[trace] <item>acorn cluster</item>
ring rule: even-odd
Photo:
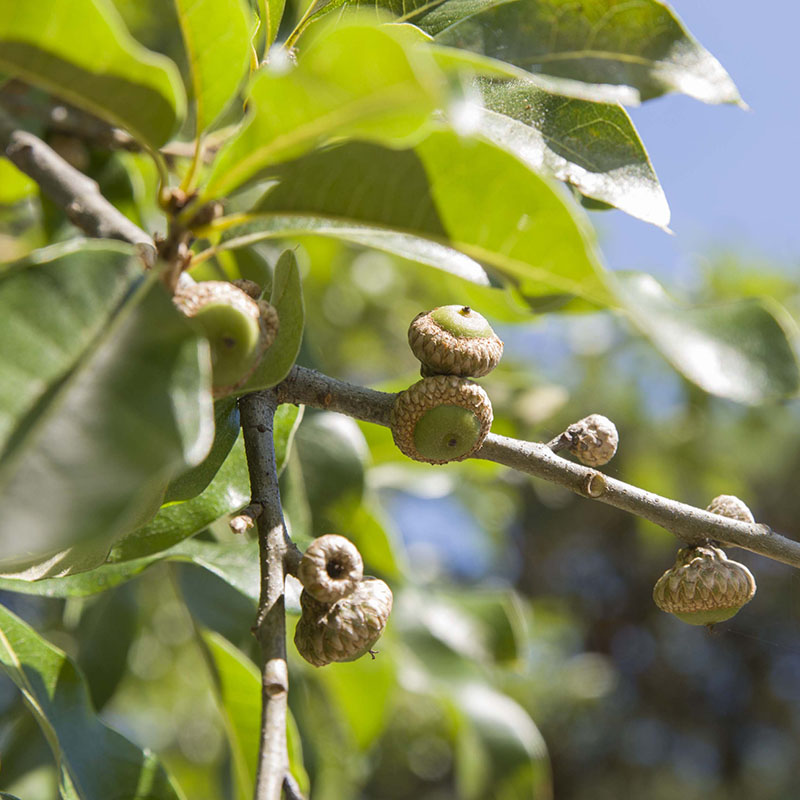
[[[297,576],[304,587],[300,598],[302,613],[295,632],[294,640],[299,653],[311,664],[318,667],[334,662],[352,661],[370,652],[383,631],[392,608],[393,596],[387,584],[376,578],[363,575],[363,560],[356,546],[343,536],[331,534],[316,538],[306,551],[298,567]]]
[[[279,321],[277,311],[269,302],[260,298],[260,287],[252,281],[206,281],[179,288],[173,297],[173,303],[187,318],[191,319],[198,329],[208,340],[211,352],[213,393],[215,397],[225,396],[244,386],[277,336]]]
[[[659,608],[690,624],[711,626],[734,616],[756,593],[755,579],[749,569],[744,565],[729,559],[722,549],[710,544],[679,549],[674,565],[663,574],[654,587],[653,598]],[[753,523],[754,518],[748,507],[737,497],[730,495],[719,495],[708,505],[708,511],[740,521]]]
[[[418,314],[409,327],[408,338],[411,349],[420,362],[422,379],[397,396],[391,419],[391,428],[395,444],[404,454],[413,459],[433,464],[441,464],[466,459],[479,449],[491,427],[492,407],[486,391],[468,378],[486,376],[498,363],[503,353],[503,344],[484,317],[468,306],[448,305]]]

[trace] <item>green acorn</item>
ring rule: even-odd
[[[438,464],[466,459],[479,449],[491,427],[492,419],[492,407],[486,392],[475,383],[455,376],[437,375],[422,379],[397,396],[391,417],[391,429],[395,444],[404,454],[415,460]]]
[[[755,519],[752,513],[745,503],[737,497],[732,495],[719,495],[713,499],[707,507],[706,511],[748,523],[754,523]]]
[[[411,349],[422,364],[421,375],[426,376],[442,374],[464,377],[482,377],[495,368],[502,356],[503,342],[498,338],[485,318],[468,306],[450,305],[436,308],[431,311],[418,314],[409,327],[408,338]]]
[[[306,592],[321,603],[332,603],[350,594],[356,589],[363,577],[363,560],[356,546],[342,535],[328,534],[314,540],[305,551],[297,570],[297,577],[303,585]]]
[[[654,587],[653,596],[656,605],[662,610],[673,614],[683,621],[695,625],[711,625],[731,618],[754,596],[756,589],[754,577],[747,567],[729,559],[720,548],[705,545],[685,548],[678,551],[675,564],[663,574]]]
[[[352,661],[369,652],[382,633],[391,611],[393,598],[390,588],[381,580],[371,577],[364,577],[353,592],[331,604],[318,601],[304,589],[301,595],[302,613],[295,632],[294,641],[299,653],[310,663],[318,667],[334,662]]]
[[[208,339],[211,349],[214,395],[219,396],[229,393],[245,383],[256,367],[263,353],[274,341],[278,327],[277,311],[265,301],[256,301],[239,288],[226,281],[206,281],[180,289],[173,297],[174,304],[186,316],[194,320]]]

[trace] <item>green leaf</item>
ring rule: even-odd
[[[179,794],[161,765],[151,753],[144,752],[98,719],[92,710],[83,677],[71,659],[44,639],[24,622],[0,605],[0,664],[21,692],[29,708],[44,732],[56,760],[60,778],[60,795],[65,800],[107,800],[112,797],[124,797],[133,800],[178,800]]]
[[[286,0],[258,0],[259,14],[261,18],[265,33],[265,42],[264,53],[267,54],[270,48],[275,42],[285,10]]]
[[[164,498],[164,503],[191,499],[204,491],[219,470],[237,439],[240,428],[239,413],[235,398],[229,397],[214,402],[214,416],[215,432],[214,439],[210,452],[201,463],[174,479],[167,488]]]
[[[123,586],[116,590],[107,592],[93,601],[85,603],[81,600],[71,601],[80,605],[80,621],[74,634],[78,642],[77,663],[85,676],[93,708],[99,711],[106,705],[127,673],[129,648],[139,632],[138,618],[139,610],[135,594],[130,586]]]
[[[793,325],[787,313],[775,301],[753,298],[705,307],[683,307],[674,302],[654,278],[642,273],[615,273],[617,294],[633,324],[652,342],[679,372],[706,391],[739,402],[754,405],[795,395],[800,388],[800,369],[786,331]],[[792,339],[797,333],[791,330]]]
[[[79,242],[44,250],[7,269],[0,277],[0,338],[4,343],[0,364],[4,379],[0,393],[0,481],[4,510],[0,518],[0,557],[5,571],[37,564],[29,577],[41,577],[101,563],[112,541],[154,514],[173,472],[204,458],[212,439],[208,351],[174,307],[154,274],[144,279],[128,245],[106,242]],[[56,555],[51,564],[37,562],[75,544],[74,559]]]
[[[481,75],[489,78],[522,81],[548,93],[593,102],[636,106],[640,104],[640,96],[638,91],[630,87],[591,83],[539,73],[534,73],[503,60],[456,47],[447,46],[428,38],[428,45],[435,60],[442,68],[451,73],[456,70],[464,75]],[[415,31],[417,36],[428,37],[423,31],[407,23],[401,23],[405,30]]]
[[[320,670],[316,670],[313,675],[324,687],[337,710],[339,719],[346,724],[358,749],[365,752],[377,740],[389,722],[392,704],[391,697],[397,686],[394,663],[390,653],[383,650],[380,642],[376,645],[378,652],[375,658],[363,657],[347,664],[333,663]]]
[[[261,679],[257,668],[244,654],[215,632],[202,630],[201,639],[208,655],[220,709],[224,718],[236,782],[236,797],[240,800],[249,800],[253,795],[255,784],[260,737],[261,710]],[[302,752],[297,746],[296,726],[290,711],[287,717],[287,736],[293,740],[289,743],[290,769],[303,791],[307,791],[309,782],[302,760]]]
[[[37,188],[35,182],[22,172],[11,162],[5,158],[0,158],[0,205],[13,205],[34,194]]]
[[[467,797],[476,799],[487,796],[489,786],[500,786],[509,781],[513,787],[516,776],[522,772],[527,778],[525,791],[501,796],[514,798],[521,797],[540,796],[539,791],[531,792],[535,784],[549,784],[549,758],[544,740],[528,712],[513,699],[491,687],[488,683],[468,682],[454,687],[452,696],[465,724],[470,727],[479,740],[481,747],[488,757],[486,761],[487,770],[484,776],[488,784],[485,788],[475,784],[475,776],[461,787]]]
[[[111,550],[109,561],[114,563],[145,556],[162,551],[199,532],[218,519],[240,509],[250,501],[250,487],[243,442],[239,437],[211,483],[199,496],[187,501],[165,505],[150,522],[128,535]],[[275,416],[274,436],[278,469],[282,470],[290,451],[290,447],[301,412],[295,405],[281,405]]]
[[[478,78],[475,84],[480,93],[484,108],[476,108],[478,133],[516,156],[533,170],[550,175],[573,186],[585,196],[610,204],[636,217],[661,227],[667,227],[670,217],[669,206],[647,153],[629,116],[621,106],[575,99],[546,92],[525,81],[498,81]]]
[[[16,0],[0,0],[0,69],[50,91],[115,125],[125,128],[144,144],[156,149],[169,139],[185,112],[185,97],[177,67],[167,58],[144,48],[130,36],[113,5],[105,0],[41,0],[35,3],[21,3]]]
[[[238,252],[254,240],[311,234],[335,238],[349,243],[382,251],[437,268],[477,284],[487,286],[491,283],[484,268],[476,261],[448,246],[399,231],[387,230],[332,219],[276,216],[267,218],[261,217],[253,223],[239,226],[214,251],[223,252],[230,250]]]
[[[304,49],[297,67],[288,71],[268,66],[256,75],[248,91],[249,102],[255,110],[236,137],[223,148],[216,160],[203,199],[225,195],[255,177],[267,166],[296,157],[331,139],[346,136],[399,145],[418,135],[441,99],[444,89],[443,79],[430,56],[394,30],[356,25],[347,25],[328,30]]]
[[[263,222],[272,237],[281,226],[285,236],[313,232],[318,225],[328,235],[336,235],[332,220],[388,233],[399,232],[417,239],[455,249],[502,274],[529,297],[558,294],[577,295],[599,305],[610,302],[592,232],[583,212],[545,179],[532,172],[517,159],[489,142],[465,139],[450,131],[437,131],[412,150],[394,150],[363,142],[351,142],[321,150],[269,171],[276,182],[250,214],[220,220],[220,227],[231,226],[225,237],[236,238],[236,224],[247,225],[246,231],[252,242],[254,226]]]
[[[196,114],[195,130],[198,136],[209,127],[231,101],[248,70],[250,53],[250,24],[247,10],[241,0],[175,0],[176,7],[186,49],[194,95]]]
[[[270,298],[270,302],[278,312],[279,328],[275,340],[244,387],[238,391],[242,393],[271,387],[283,380],[288,374],[295,362],[301,346],[304,327],[305,314],[301,280],[297,260],[293,251],[287,250],[281,254],[275,267]]]
[[[669,92],[681,92],[708,103],[741,103],[741,98],[731,78],[716,59],[695,40],[668,6],[657,0],[584,0],[580,4],[567,0],[519,0],[513,3],[499,0],[446,0],[432,3],[421,0],[400,3],[395,0],[373,0],[372,6],[389,11],[433,36],[440,43],[473,51],[503,60],[536,74],[594,84],[631,87],[645,100]],[[322,13],[344,4],[362,6],[361,0],[329,4]]]
[[[239,592],[252,600],[257,601],[259,594],[259,574],[258,545],[256,541],[244,539],[223,543],[191,539],[177,543],[172,547],[144,557],[104,564],[92,570],[67,576],[31,581],[16,579],[0,578],[0,590],[54,598],[85,597],[107,591],[136,577],[152,565],[165,560],[192,563],[205,569],[221,578]]]
[[[339,523],[361,505],[365,482],[365,465],[368,454],[366,443],[357,423],[350,418],[337,414],[324,413],[311,416],[300,426],[296,438],[296,446],[302,468],[305,493],[313,514],[313,532],[316,537],[330,531],[332,525]]]

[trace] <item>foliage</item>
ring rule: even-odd
[[[279,336],[240,393],[276,386],[296,363],[396,391],[413,382],[415,365],[402,339],[418,310],[455,302],[470,303],[504,328],[506,361],[486,383],[495,405],[494,432],[546,440],[583,413],[600,409],[619,422],[625,444],[614,474],[702,505],[722,490],[760,497],[776,527],[792,518],[794,498],[776,479],[793,473],[789,447],[775,464],[767,444],[793,437],[792,408],[763,405],[797,396],[795,284],[748,266],[715,269],[697,296],[674,299],[652,276],[606,269],[586,208],[611,207],[666,229],[670,208],[626,106],[677,91],[709,103],[742,103],[726,71],[659,0],[393,2],[181,0],[171,4],[100,0],[29,5],[0,0],[0,100],[97,182],[105,197],[148,230],[191,233],[193,279],[255,279],[279,312]],[[174,309],[155,270],[144,274],[134,246],[78,238],[67,216],[5,158],[0,161],[0,226],[0,298],[0,664],[15,686],[0,684],[0,794],[99,800],[122,790],[126,797],[250,797],[254,785],[260,691],[250,630],[259,593],[257,543],[251,535],[235,541],[225,520],[249,502],[249,478],[234,397],[212,399],[208,345]],[[699,631],[683,632],[642,606],[673,545],[661,531],[475,460],[433,471],[401,457],[386,430],[282,405],[274,430],[284,509],[297,544],[336,529],[357,543],[369,570],[392,584],[396,606],[376,659],[313,669],[292,652],[289,739],[292,775],[315,798],[545,798],[559,797],[612,797],[649,792],[721,798],[742,777],[749,798],[775,797],[791,776],[759,785],[758,732],[771,730],[774,752],[797,745],[795,733],[776,733],[779,712],[723,694],[790,693],[783,650],[764,666],[756,649],[714,651],[714,673],[701,657],[713,648]],[[673,768],[646,748],[647,735],[683,753],[700,747],[691,769]],[[46,110],[64,101],[85,125],[64,133]],[[720,737],[721,719],[749,720],[742,740]],[[767,612],[743,612],[741,635],[759,631]],[[109,151],[108,123],[124,131],[125,150]],[[727,772],[715,764],[734,757],[722,747],[743,752],[741,765]],[[290,621],[300,612],[296,583],[288,582]],[[687,723],[697,696],[708,719]],[[766,595],[787,590],[766,570]],[[789,622],[771,634],[781,642],[795,632]]]

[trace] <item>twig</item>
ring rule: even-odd
[[[288,545],[279,492],[273,436],[274,416],[278,403],[276,393],[272,390],[245,395],[239,401],[240,415],[251,485],[251,503],[263,507],[258,519],[258,529],[261,572],[261,590],[256,622],[253,630],[261,649],[262,683],[262,721],[255,794],[255,800],[280,800],[284,777],[288,771],[288,758],[286,738],[288,671],[286,657],[284,592],[285,562]]]
[[[305,799],[296,780],[288,771],[284,779],[283,788],[286,800],[305,800]]]
[[[5,156],[23,172],[33,179],[50,198],[65,211],[71,222],[92,237],[122,240],[137,245],[140,254],[148,266],[154,265],[156,253],[152,238],[127,218],[102,196],[95,182],[69,164],[39,138],[19,128],[13,119],[0,109],[0,145]]]
[[[608,476],[598,470],[578,464],[556,455],[548,445],[517,440],[512,438],[490,434],[475,457],[495,462],[562,486],[586,498],[598,500],[652,521],[687,543],[700,543],[709,539],[748,550],[795,567],[800,567],[800,543],[777,534],[766,525],[741,522],[657,495]],[[389,426],[392,406],[396,396],[343,382],[295,365],[285,381],[276,388],[280,402],[301,404],[342,413],[367,422]]]
[[[242,534],[254,527],[258,518],[262,512],[262,506],[258,503],[251,503],[238,514],[230,519],[229,526],[232,532],[236,534]]]

